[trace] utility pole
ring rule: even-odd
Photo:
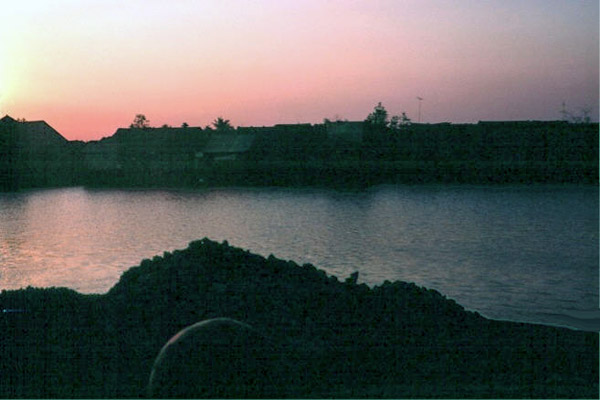
[[[418,104],[418,123],[421,123],[421,102],[424,99],[418,96],[416,97],[419,103]]]

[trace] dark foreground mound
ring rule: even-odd
[[[599,334],[527,324],[492,321],[470,312],[436,292],[401,282],[387,283],[373,288],[356,284],[354,277],[341,282],[310,265],[301,266],[272,257],[266,258],[205,239],[190,244],[188,249],[148,260],[125,272],[118,283],[105,295],[83,295],[68,289],[28,289],[2,292],[0,296],[2,344],[0,350],[0,397],[79,397],[130,398],[146,396],[151,371],[159,352],[171,337],[186,327],[208,319],[224,317],[240,321],[242,329],[250,329],[279,355],[266,364],[278,381],[277,392],[255,392],[256,396],[305,397],[471,397],[598,398]]]

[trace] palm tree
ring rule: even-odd
[[[217,131],[221,132],[234,130],[230,123],[230,121],[222,118],[223,117],[218,117],[214,122],[213,120],[213,125]]]

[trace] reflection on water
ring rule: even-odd
[[[0,194],[0,285],[4,290],[28,286],[67,286],[86,293],[104,292],[114,285],[123,271],[146,258],[186,246],[191,241],[205,236],[259,253],[316,265],[343,279],[359,269],[361,281],[370,284],[399,279],[434,288],[469,308],[491,317],[527,321],[556,322],[554,315],[566,315],[570,312],[591,310],[598,307],[598,188],[571,186],[381,186],[365,191],[353,192],[307,189],[214,189],[199,191],[171,190],[91,190],[75,188]]]

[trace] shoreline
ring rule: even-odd
[[[208,318],[225,317],[236,319],[270,335],[280,345],[289,350],[286,354],[300,368],[290,370],[282,397],[462,397],[556,397],[571,398],[594,397],[598,394],[598,334],[542,325],[490,320],[470,311],[435,291],[398,281],[371,287],[349,278],[342,282],[309,264],[299,265],[270,256],[266,258],[232,246],[205,239],[190,243],[187,249],[164,253],[124,272],[117,284],[104,294],[84,295],[65,288],[27,289],[4,291],[0,294],[0,308],[27,311],[0,315],[5,342],[0,359],[1,397],[143,397],[153,360],[164,343],[180,329]]]
[[[104,183],[77,182],[73,183],[42,186],[27,186],[9,189],[0,187],[0,193],[20,193],[29,191],[76,188],[83,188],[91,190],[130,190],[134,191],[145,190],[189,190],[193,191],[200,190],[237,189],[313,189],[318,190],[357,191],[370,190],[378,186],[395,185],[417,186],[424,187],[432,186],[459,187],[467,187],[471,186],[493,188],[518,187],[558,187],[571,186],[600,187],[600,181],[596,178],[575,180],[554,181],[534,180],[530,181],[514,180],[495,181],[491,179],[459,180],[424,180],[416,177],[408,179],[387,180],[364,184],[360,182],[340,182],[275,183],[271,182],[255,183],[238,181],[222,183],[183,184],[175,182],[170,184],[163,182],[146,182],[142,180],[134,184],[130,183],[123,183],[116,181]]]

